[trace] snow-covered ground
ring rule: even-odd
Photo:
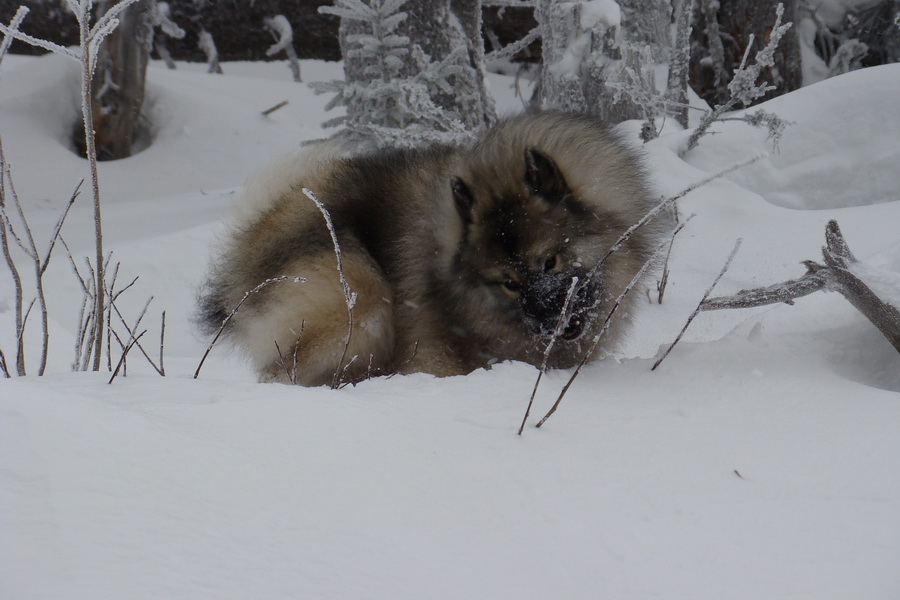
[[[839,294],[818,293],[789,306],[701,314],[660,369],[650,372],[654,356],[674,338],[740,236],[744,242],[717,295],[801,276],[803,259],[819,260],[826,221],[836,218],[867,275],[900,304],[900,64],[851,73],[769,102],[765,108],[792,122],[775,152],[763,133],[741,123],[723,124],[682,160],[675,152],[686,133],[672,130],[644,148],[660,192],[669,194],[764,151],[768,157],[684,197],[681,214],[696,214],[675,242],[665,303],[648,301],[621,356],[586,367],[549,423],[516,435],[537,371],[526,364],[505,364],[464,377],[441,379],[420,375],[373,380],[338,391],[257,384],[240,358],[217,346],[197,381],[190,378],[206,345],[191,329],[192,302],[214,240],[244,178],[268,160],[319,136],[325,99],[292,82],[285,64],[224,64],[225,76],[204,74],[202,64],[148,72],[154,142],[144,153],[100,166],[106,245],[121,264],[121,281],[141,278],[118,302],[131,319],[154,296],[144,327],[158,337],[160,311],[167,311],[165,379],[132,354],[127,377],[68,372],[81,293],[64,253],[56,255],[46,276],[52,321],[49,375],[0,380],[0,598],[8,599],[587,598],[894,600],[900,590],[900,355]],[[87,168],[63,143],[75,118],[73,73],[63,58],[6,57],[0,71],[0,133],[18,191],[40,241],[46,239],[60,209]],[[62,231],[75,256],[91,255],[92,210],[84,193]],[[0,274],[0,348],[12,355],[12,283]],[[533,414],[544,414],[570,373],[552,371],[543,381]],[[491,89],[506,112],[520,108],[508,78],[495,77]],[[302,74],[307,81],[341,76],[337,65],[305,61]],[[285,99],[291,103],[265,118],[259,112]],[[29,338],[29,364],[36,370],[36,342]]]

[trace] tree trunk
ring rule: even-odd
[[[668,49],[666,3],[653,0],[642,2],[635,0],[620,0],[621,14],[608,10],[601,14],[583,2],[559,2],[555,0],[536,0],[535,14],[541,28],[543,60],[540,85],[541,103],[544,108],[578,112],[594,115],[611,124],[627,120],[647,117],[646,110],[627,94],[617,94],[607,83],[621,83],[622,66],[643,78],[646,56],[649,61],[661,60]]]
[[[155,0],[141,0],[121,12],[119,27],[107,37],[100,52],[97,69],[92,83],[93,95],[91,104],[96,135],[97,154],[98,160],[111,160],[128,157],[133,154],[135,144],[145,132],[141,122],[141,113],[144,99],[146,70],[153,37],[152,25],[148,17],[148,11]],[[105,2],[101,9],[101,15],[107,7]]]

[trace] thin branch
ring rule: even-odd
[[[634,288],[654,262],[665,246],[665,242],[658,246],[651,257],[643,264],[641,268],[632,278],[628,284],[616,299],[605,319],[600,331],[595,335],[589,348],[563,388],[551,408],[537,424],[535,428],[540,428],[557,410],[563,398],[590,358],[594,353],[600,341],[609,329],[613,318],[624,299]],[[685,226],[686,222],[679,226],[679,230]]]
[[[551,352],[558,338],[562,333],[569,319],[569,305],[577,287],[579,281],[579,277],[573,277],[556,325],[552,335],[545,348],[538,374],[520,426],[517,433],[521,436],[529,416],[542,378],[547,368],[547,363]]]
[[[146,329],[137,336],[133,338],[131,341],[124,349],[118,363],[109,380],[107,384],[112,384],[113,380],[115,379],[124,363],[128,353],[134,345],[136,345],[141,337],[148,331]]]
[[[164,359],[164,346],[165,342],[166,322],[166,312],[162,310],[161,321],[160,346],[159,351],[159,372],[161,376],[165,376]]]
[[[23,19],[28,13],[30,9],[25,6],[19,6],[15,14],[7,27],[8,30],[13,31],[17,31]],[[3,39],[0,43],[0,63],[7,53],[10,46],[14,38],[10,33],[4,33]]]
[[[261,112],[262,115],[267,117],[268,116],[286,105],[290,102],[287,100],[283,100],[275,105]]]
[[[324,205],[310,189],[304,187],[301,192],[312,201],[323,215],[333,243],[339,277],[343,290],[348,313],[348,330],[343,350],[335,371],[331,387],[337,389],[343,375],[343,366],[351,342],[353,330],[353,310],[358,295],[352,292],[344,274],[342,262],[342,255],[335,228],[329,212]]]
[[[0,349],[0,369],[3,373],[5,378],[9,379],[11,376],[7,366],[6,359],[4,353]]]
[[[673,342],[656,362],[650,370],[655,370],[668,355],[681,339],[692,322],[701,311],[703,302],[705,302],[715,287],[730,267],[730,266],[742,243],[742,239],[738,238],[727,260],[717,276],[704,294],[700,302],[690,316],[681,331]]]
[[[201,369],[205,361],[215,344],[224,332],[230,322],[248,299],[259,292],[266,287],[271,284],[283,281],[290,281],[296,283],[303,283],[307,280],[303,277],[291,276],[280,276],[265,280],[252,289],[245,293],[243,297],[226,317],[204,353],[193,376],[194,380],[198,378]]]

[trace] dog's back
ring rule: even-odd
[[[249,355],[261,379],[315,385],[354,381],[395,368],[395,305],[398,280],[403,278],[403,240],[422,227],[422,219],[431,219],[441,211],[429,208],[441,202],[440,191],[455,154],[451,148],[439,147],[421,151],[392,151],[357,157],[342,156],[340,149],[326,143],[264,169],[248,183],[227,240],[214,264],[200,301],[201,321],[207,332],[217,331],[227,319],[225,333]],[[303,192],[303,187],[311,190],[326,208],[338,241],[343,275],[353,295],[352,314],[348,309],[332,237],[321,210]],[[245,299],[245,294],[267,280],[284,276],[300,277],[306,281],[272,281]]]

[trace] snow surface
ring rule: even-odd
[[[643,149],[660,192],[670,193],[765,151],[762,161],[692,192],[679,203],[682,215],[696,214],[675,241],[665,302],[647,303],[621,356],[588,366],[546,426],[515,435],[536,376],[535,368],[515,362],[448,380],[421,375],[374,380],[338,391],[256,383],[240,357],[217,347],[196,381],[190,378],[206,345],[192,330],[193,298],[237,188],[256,168],[318,136],[327,100],[290,81],[285,64],[224,63],[225,75],[207,75],[203,64],[149,69],[154,142],[138,156],[100,166],[106,243],[122,266],[122,280],[141,277],[118,303],[132,319],[152,294],[147,337],[158,336],[159,311],[167,310],[165,379],[132,354],[127,375],[107,385],[108,374],[68,373],[80,290],[63,254],[56,255],[46,277],[52,321],[49,376],[0,380],[0,599],[452,598],[885,599],[900,598],[900,355],[838,294],[816,294],[789,306],[701,314],[673,353],[652,373],[653,357],[674,338],[740,236],[745,241],[716,295],[802,275],[801,259],[819,259],[826,221],[837,218],[854,254],[888,282],[898,273],[900,65],[857,71],[769,102],[764,107],[792,121],[775,152],[763,133],[741,123],[717,124],[696,150],[678,158],[687,133],[671,129]],[[0,135],[38,240],[46,239],[60,208],[88,169],[64,144],[78,105],[65,59],[7,56],[0,70]],[[63,232],[75,256],[91,255],[91,210],[85,194],[76,204]],[[11,282],[0,276],[0,347],[10,356],[14,343]],[[544,380],[533,413],[543,415],[570,374],[551,371]],[[500,107],[517,110],[510,78],[495,77],[490,84]],[[303,61],[308,81],[339,77],[339,65]],[[29,331],[30,365],[36,365],[36,320]],[[259,112],[286,99],[291,103],[265,118]]]

